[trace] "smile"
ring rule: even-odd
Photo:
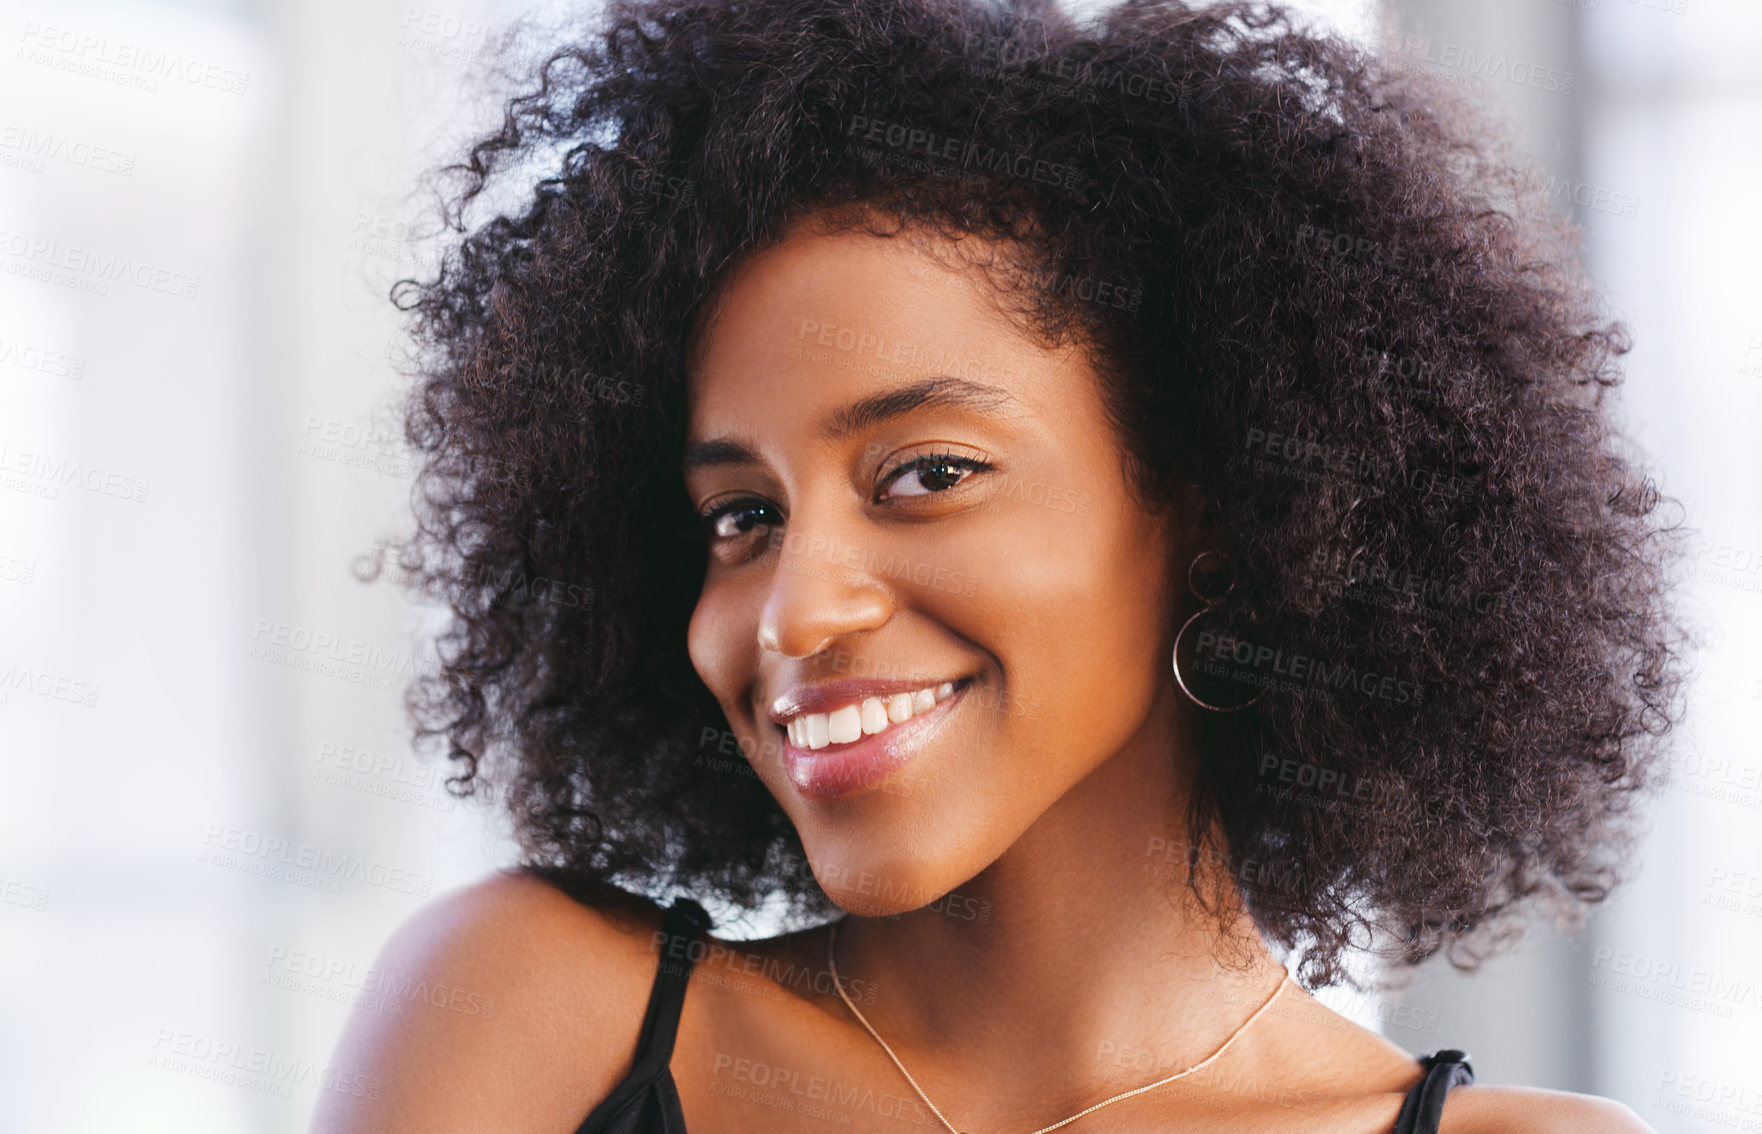
[[[805,796],[829,798],[884,786],[943,730],[944,723],[958,708],[974,680],[973,676],[911,690],[886,691],[882,694],[858,696],[861,690],[851,690],[839,704],[821,694],[779,710],[772,719],[788,739],[783,746],[783,765],[792,784]]]
[[[791,743],[799,749],[818,750],[833,745],[854,742],[862,737],[881,734],[930,710],[955,692],[955,682],[944,682],[938,685],[884,698],[868,697],[827,712],[804,713],[788,720],[785,729]]]

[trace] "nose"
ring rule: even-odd
[[[882,627],[893,615],[891,591],[870,570],[872,555],[856,545],[826,533],[810,534],[798,526],[780,533],[777,565],[759,622],[758,639],[761,648],[792,658],[809,657],[822,651],[844,636]]]

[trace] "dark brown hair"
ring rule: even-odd
[[[687,347],[696,316],[738,259],[778,239],[787,219],[858,204],[894,225],[1013,239],[1025,318],[1051,342],[1079,336],[1099,361],[1135,492],[1160,505],[1191,480],[1206,489],[1239,571],[1232,606],[1284,660],[1282,683],[1244,713],[1207,716],[1193,833],[1221,819],[1229,860],[1264,935],[1305,952],[1301,974],[1312,986],[1343,980],[1342,951],[1379,931],[1407,963],[1448,947],[1466,965],[1528,899],[1599,900],[1616,877],[1662,736],[1679,716],[1680,635],[1665,602],[1674,527],[1613,433],[1603,401],[1626,341],[1598,312],[1563,231],[1511,203],[1522,179],[1493,152],[1481,120],[1440,89],[1261,4],[1122,3],[1085,24],[1034,0],[612,0],[599,27],[550,55],[496,132],[471,148],[447,214],[459,236],[435,279],[401,281],[393,296],[412,316],[421,374],[408,408],[408,439],[426,455],[411,555],[417,584],[451,608],[440,667],[411,690],[419,738],[442,740],[466,789],[481,772],[503,784],[528,861],[580,882],[753,905],[781,893],[800,917],[834,912],[800,863],[801,844],[782,810],[726,741],[722,712],[689,663],[685,630],[703,580],[705,545],[680,479]],[[526,179],[532,192],[516,209],[467,225],[483,191]]]

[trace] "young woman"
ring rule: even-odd
[[[1599,403],[1623,348],[1545,224],[1496,202],[1514,183],[1442,93],[1259,7],[1129,3],[1078,26],[1050,5],[924,0],[654,0],[611,5],[602,36],[560,52],[464,165],[459,250],[437,280],[403,285],[425,352],[409,435],[428,454],[414,577],[453,612],[440,671],[412,699],[421,736],[444,738],[465,786],[487,778],[516,821],[526,863],[433,903],[395,934],[379,967],[428,991],[398,1014],[358,1009],[335,1062],[377,1079],[376,1097],[327,1099],[314,1129],[331,1132],[939,1131],[1476,1132],[1647,1130],[1624,1106],[1583,1096],[1474,1083],[1461,1051],[1416,1059],[1312,999],[1366,949],[1397,971],[1445,949],[1466,965],[1536,902],[1572,907],[1605,895],[1678,695],[1657,494],[1620,454]],[[539,160],[553,166],[523,208],[468,226],[465,208]],[[765,907],[794,929],[751,941],[737,914]],[[701,901],[734,918],[713,935]]]

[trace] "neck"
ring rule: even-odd
[[[1120,1091],[1169,1076],[1207,1058],[1272,994],[1284,972],[1257,936],[1217,853],[1189,856],[1184,815],[1189,790],[1170,759],[1167,729],[1141,735],[1069,792],[994,863],[943,901],[893,918],[846,918],[835,941],[839,975],[869,981],[881,994],[863,1014],[935,1102],[970,1100],[987,1112],[1043,1126]],[[1207,895],[1224,895],[1223,916],[1201,910],[1186,885],[1190,860]]]

